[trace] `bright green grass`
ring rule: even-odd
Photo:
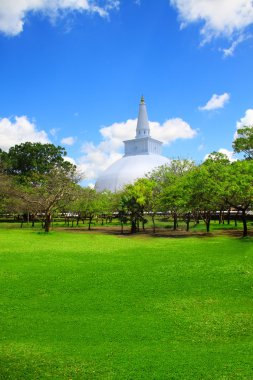
[[[189,379],[253,379],[253,240],[221,237],[199,238],[179,238],[125,237],[83,233],[54,232],[47,235],[29,230],[1,229],[0,234],[1,345],[0,360],[0,378],[5,380],[52,379],[176,379],[180,380]]]

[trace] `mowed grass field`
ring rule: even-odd
[[[117,236],[96,233],[55,231],[47,235],[41,232],[29,230],[0,229],[0,270],[1,312],[0,379],[116,379],[223,379],[253,379],[253,240],[227,237],[160,238],[142,235],[132,236]]]

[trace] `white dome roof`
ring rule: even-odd
[[[145,175],[161,165],[169,164],[169,159],[160,155],[152,154],[147,155],[139,155],[127,156],[123,157],[111,165],[108,169],[104,171],[98,179],[95,185],[96,190],[99,191],[110,190],[111,192],[115,192],[122,189],[124,185],[134,183],[136,179],[144,177]]]

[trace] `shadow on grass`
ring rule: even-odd
[[[224,229],[216,229],[209,232],[192,230],[188,231],[180,230],[181,229],[175,230],[161,229],[157,228],[155,233],[150,229],[141,230],[135,233],[131,233],[130,229],[127,229],[121,232],[120,228],[116,227],[110,228],[97,227],[90,230],[86,229],[74,228],[69,228],[59,229],[67,232],[74,233],[80,233],[99,234],[112,235],[122,237],[141,237],[166,238],[176,238],[180,239],[185,238],[190,238],[194,237],[199,238],[209,238],[219,236],[226,236],[236,238],[240,238],[245,241],[252,243],[253,231],[249,231],[247,237],[242,237],[242,230]]]

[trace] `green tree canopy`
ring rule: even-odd
[[[184,159],[171,160],[170,165],[165,165],[152,172],[150,176],[150,179],[156,182],[156,196],[158,203],[158,207],[160,211],[169,212],[173,215],[174,230],[176,230],[178,221],[178,217],[180,213],[187,213],[188,209],[188,203],[189,191],[187,191],[184,180],[186,174],[194,169],[195,165],[193,161]]]
[[[238,137],[234,140],[233,144],[233,148],[236,153],[240,153],[243,152],[246,159],[253,159],[253,126],[244,126],[244,127],[237,130],[237,133]]]
[[[27,142],[10,148],[8,153],[0,151],[0,161],[4,174],[11,178],[13,183],[12,191],[13,197],[22,201],[24,209],[38,215],[43,215],[45,223],[45,232],[49,230],[52,214],[62,202],[71,202],[75,193],[75,185],[80,179],[76,171],[76,167],[64,159],[67,153],[64,148],[50,144],[33,143]]]
[[[8,152],[0,152],[1,161],[5,165],[7,174],[18,176],[19,182],[26,182],[32,180],[38,179],[42,176],[48,174],[53,170],[62,170],[66,172],[74,170],[74,166],[63,158],[67,155],[65,148],[51,144],[46,144],[26,142],[10,148]]]
[[[228,168],[223,186],[224,190],[224,196],[228,204],[233,208],[237,210],[241,213],[243,224],[243,236],[247,236],[247,220],[246,213],[253,205],[253,161],[243,160],[245,161],[236,161],[231,164]]]

